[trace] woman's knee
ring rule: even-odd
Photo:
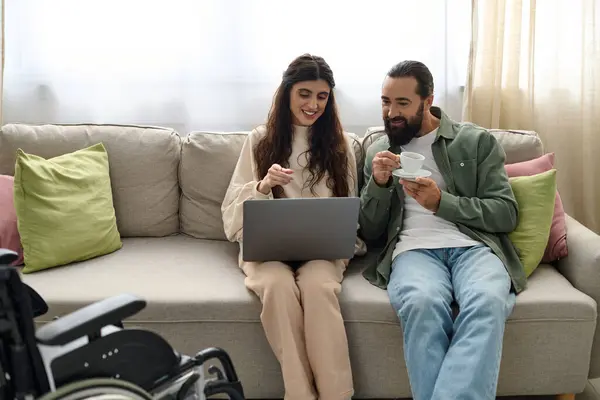
[[[313,260],[306,263],[298,269],[296,282],[304,298],[308,296],[315,297],[326,297],[332,294],[338,295],[341,290],[341,283],[343,276],[344,265],[342,261]]]
[[[273,297],[277,298],[283,296],[297,295],[298,289],[295,279],[294,273],[289,266],[281,262],[266,262],[243,268],[247,276],[245,282],[247,287],[252,290],[263,300],[267,297]]]

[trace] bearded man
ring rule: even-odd
[[[434,86],[432,74],[422,62],[404,61],[391,68],[382,85],[382,111],[386,133],[368,147],[364,170],[365,186],[361,193],[360,227],[362,237],[368,241],[382,240],[383,249],[376,262],[364,271],[364,278],[386,291],[403,329],[405,359],[414,400],[491,400],[495,399],[505,324],[514,306],[515,296],[525,288],[526,278],[523,266],[508,235],[517,226],[518,206],[504,168],[505,152],[488,130],[472,124],[452,121],[440,108],[432,106]],[[401,169],[401,152],[414,152],[424,156],[423,167],[411,176]],[[459,313],[454,318],[453,305],[458,307]]]

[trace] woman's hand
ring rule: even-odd
[[[278,186],[284,186],[293,180],[292,176],[293,172],[291,169],[283,168],[278,164],[273,164],[269,169],[266,176],[261,180],[258,186],[258,191],[266,195],[270,192],[273,187]]]

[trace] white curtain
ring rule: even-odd
[[[321,55],[332,66],[337,84],[337,97],[345,129],[362,135],[368,126],[380,125],[380,86],[385,73],[393,64],[404,59],[419,59],[429,66],[435,78],[436,103],[457,119],[461,114],[461,88],[464,84],[468,60],[470,29],[470,0],[375,0],[353,3],[340,0],[307,0],[300,2],[271,0],[6,0],[6,58],[4,88],[4,122],[50,123],[75,122],[152,124],[173,127],[183,134],[193,130],[248,130],[265,121],[274,91],[284,70],[292,59],[305,52]]]
[[[600,159],[597,154],[600,148],[600,5],[600,0],[473,0],[473,47],[470,61],[463,118],[489,128],[518,129],[534,130],[539,133],[547,152],[555,152],[559,191],[567,212],[593,230],[600,233]]]

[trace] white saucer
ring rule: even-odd
[[[401,179],[410,180],[414,180],[417,178],[421,177],[423,178],[431,176],[431,171],[423,169],[421,169],[414,173],[408,173],[401,168],[393,171],[392,172],[393,175]]]

